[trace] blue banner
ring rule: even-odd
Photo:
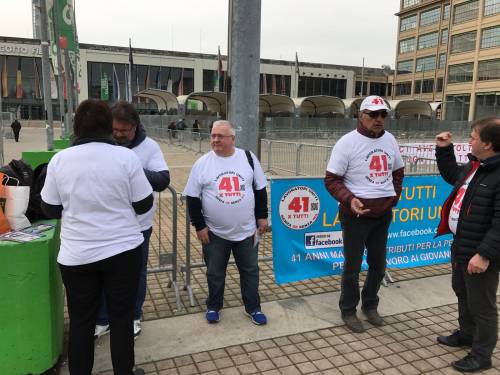
[[[341,274],[344,260],[342,234],[338,213],[338,202],[326,191],[323,178],[279,178],[271,180],[271,199],[273,250],[273,260],[276,282],[280,284],[317,277]],[[389,268],[407,268],[449,262],[452,236],[448,235],[434,239],[441,212],[441,206],[451,190],[451,186],[444,182],[440,176],[428,175],[424,176],[407,176],[404,180],[401,198],[397,206],[393,208],[393,219],[388,233],[387,256],[387,264]],[[363,269],[367,268],[366,260],[363,259]]]

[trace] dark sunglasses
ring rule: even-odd
[[[380,115],[384,120],[388,115],[387,111],[374,111],[372,112],[365,112],[370,118],[375,119],[379,117]]]

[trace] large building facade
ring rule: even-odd
[[[448,120],[471,120],[487,116],[500,114],[500,0],[401,0],[400,11],[397,15],[399,19],[395,71],[393,78],[394,88],[393,95],[395,99],[415,98],[431,102],[443,102],[444,117]]]
[[[300,62],[298,73],[294,61],[261,59],[260,93],[273,93],[296,97],[319,95],[327,95],[343,98],[349,98],[368,94],[391,95],[391,85],[388,79],[388,72],[378,68],[362,67]],[[147,88],[157,88],[173,92],[176,96],[185,95],[195,92],[214,90],[216,83],[217,55],[134,48],[133,52],[134,68],[132,76],[132,94]],[[43,113],[40,40],[34,39],[0,37],[0,77],[4,77],[5,84],[1,91],[3,111],[18,112],[23,119],[42,119]],[[129,60],[129,49],[125,47],[85,44],[80,44],[79,90],[78,101],[93,97],[111,102],[125,97],[127,64]],[[139,110],[152,111],[157,107],[151,100],[133,98]],[[59,103],[54,94],[53,99],[54,117],[59,118]],[[225,91],[224,78],[219,81],[220,91]],[[225,58],[222,63],[224,72],[227,68]],[[19,74],[21,78],[21,91],[18,81]]]

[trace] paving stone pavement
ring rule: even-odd
[[[342,326],[337,326],[208,351],[139,364],[150,374],[350,374],[448,374],[457,373],[449,367],[449,363],[464,356],[464,350],[442,347],[436,344],[434,336],[449,332],[456,327],[456,304],[448,304],[436,308],[426,309],[386,317],[386,326],[379,328],[372,327],[362,334],[353,335]],[[174,289],[169,286],[172,277],[167,273],[157,273],[148,275],[148,291],[144,309],[144,320],[173,319],[177,316],[202,312],[207,292],[206,280],[203,268],[193,269],[191,282],[194,298],[194,306],[190,306],[187,292],[182,288],[186,280],[184,272],[178,274],[182,307],[177,309]],[[304,296],[311,296],[339,290],[339,276],[326,277],[283,285],[276,285],[271,262],[263,262],[261,266],[261,279],[260,288],[262,301],[266,302]],[[159,265],[159,254],[172,250],[172,200],[168,193],[162,193],[160,201],[161,217],[156,216],[149,260],[150,268]],[[193,163],[200,155],[171,144],[161,144],[171,171],[172,185],[178,193],[182,192]],[[4,140],[6,161],[19,157],[22,149],[45,149],[44,129],[23,128],[21,142],[17,144],[10,140]],[[447,264],[420,268],[391,270],[391,274],[395,282],[450,274],[450,268]],[[239,287],[239,276],[234,266],[229,266],[228,271],[224,307],[242,306]],[[178,266],[185,264],[185,206],[178,203]],[[195,232],[190,227],[192,243],[192,262],[201,262],[201,247],[195,239]],[[261,256],[272,256],[272,236],[267,234],[261,246]],[[497,348],[493,358],[494,368],[483,373],[488,374],[500,374],[500,354]],[[102,372],[107,375],[112,372]]]

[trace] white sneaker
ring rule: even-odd
[[[134,331],[134,339],[138,339],[137,338],[140,334],[142,329],[141,328],[141,321],[139,320],[134,320],[134,325],[133,323]]]
[[[96,339],[102,336],[110,333],[110,330],[109,325],[96,325],[95,329],[94,338],[95,339]]]

